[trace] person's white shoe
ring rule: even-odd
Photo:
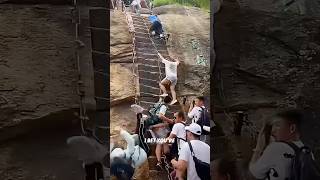
[[[131,106],[132,110],[136,113],[142,113],[144,110],[144,108],[136,104],[132,104]]]
[[[170,104],[171,105],[175,105],[173,104],[177,103],[177,100],[173,100]]]
[[[159,96],[161,97],[165,97],[169,95],[166,93],[163,94]]]

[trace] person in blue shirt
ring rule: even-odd
[[[149,29],[149,31],[152,35],[156,35],[162,37],[163,35],[163,27],[161,22],[157,15],[150,15],[148,18],[151,23],[151,25]]]

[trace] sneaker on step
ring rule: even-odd
[[[169,95],[166,93],[162,93],[164,94],[158,96],[163,97],[165,97]]]
[[[170,104],[171,105],[173,105],[178,102],[177,100],[173,100]]]

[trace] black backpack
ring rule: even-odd
[[[201,113],[200,117],[196,123],[200,125],[202,130],[202,134],[204,135],[208,135],[211,133],[209,132],[204,130],[203,127],[204,126],[206,126],[210,127],[210,117],[209,113],[206,108],[200,107],[201,109]]]
[[[161,110],[159,109],[163,106],[166,106],[165,103],[161,102],[159,103],[157,103],[152,106],[149,111],[150,118],[145,121],[145,127],[148,128],[152,125],[154,125],[160,123],[161,123],[161,121],[157,115],[156,114]]]
[[[310,148],[306,146],[300,147],[291,142],[283,142],[288,145],[293,149],[295,153],[294,155],[289,154],[285,154],[283,155],[287,158],[291,158],[292,160],[291,168],[290,177],[285,180],[320,180],[320,172],[318,167],[316,163],[313,158],[312,153]]]
[[[195,164],[195,167],[197,174],[201,180],[208,180],[206,179],[210,178],[210,164],[202,161],[195,157],[195,155],[191,144],[189,140],[188,142],[189,146],[193,160]]]

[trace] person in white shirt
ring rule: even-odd
[[[127,147],[128,148],[124,149],[119,148],[111,149],[112,150],[110,154],[110,161],[112,162],[115,157],[123,158],[130,162],[131,162],[131,166],[134,168],[137,168],[143,164],[147,159],[147,155],[145,151],[139,146],[134,137],[138,135],[132,135],[127,132],[128,131],[123,130],[120,131],[120,136],[125,140],[127,144]],[[113,148],[113,145],[111,145],[111,148]]]
[[[134,12],[140,15],[141,5],[141,0],[133,0],[131,4],[132,10]]]
[[[187,179],[190,180],[201,180],[198,175],[195,166],[189,145],[190,144],[186,143],[182,146],[178,160],[173,159],[171,162],[173,166],[176,170],[176,176],[179,180],[183,180],[186,174]],[[201,133],[201,126],[195,123],[191,123],[190,125],[185,128],[187,140],[190,141],[191,145],[192,145],[195,156],[201,161],[209,164],[210,162],[210,146],[207,144],[199,140]]]
[[[162,61],[165,65],[165,69],[166,77],[159,83],[160,89],[161,89],[163,93],[161,96],[166,96],[168,95],[167,92],[165,85],[170,85],[170,89],[172,97],[172,102],[169,104],[171,105],[175,104],[177,102],[176,91],[175,93],[175,88],[177,81],[177,66],[179,65],[180,61],[176,59],[175,58],[175,62],[169,61],[164,58],[159,52],[158,55]]]
[[[285,157],[285,154],[289,154],[294,155],[294,151],[289,145],[283,142],[289,142],[293,143],[297,146],[300,147],[304,146],[300,139],[301,125],[302,115],[299,111],[295,110],[287,110],[289,111],[284,111],[277,114],[276,115],[271,123],[266,123],[260,132],[257,140],[257,144],[253,154],[249,165],[249,169],[251,173],[255,178],[260,179],[266,179],[269,177],[270,180],[284,180],[289,178],[291,167],[291,158]],[[273,140],[269,138],[270,134],[272,135],[271,138],[274,138],[274,142],[268,143]]]
[[[202,108],[205,108],[204,103],[204,97],[200,96],[196,98],[195,99],[192,103],[189,108],[188,115],[189,118],[192,119],[192,123],[197,123],[197,122],[201,116],[202,110]]]
[[[198,123],[198,121],[201,117],[201,116],[206,109],[205,104],[205,98],[202,96],[197,96],[194,101],[190,105],[188,113],[188,117],[192,120],[192,123]],[[209,136],[207,135],[202,135],[200,139],[205,142],[208,142],[209,140]],[[208,126],[203,125],[202,129],[210,133],[210,127]]]
[[[167,105],[170,101],[172,99],[168,96],[164,96],[166,97],[160,97],[160,98],[159,102],[163,101],[165,104],[160,107],[159,111],[157,111],[156,116],[163,122],[153,125],[148,128],[151,129],[156,139],[157,138],[166,138],[168,134],[170,131],[168,125],[174,123],[173,120],[170,119],[166,117]],[[161,160],[162,154],[167,154],[165,153],[169,152],[169,148],[167,144],[165,143],[157,143],[155,152],[158,162],[156,166],[160,170],[162,169],[162,165]]]
[[[181,148],[185,142],[186,140],[186,132],[185,128],[186,126],[184,113],[180,111],[174,114],[175,119],[175,123],[172,128],[172,130],[168,138],[170,139],[177,138],[178,152],[180,152]]]

